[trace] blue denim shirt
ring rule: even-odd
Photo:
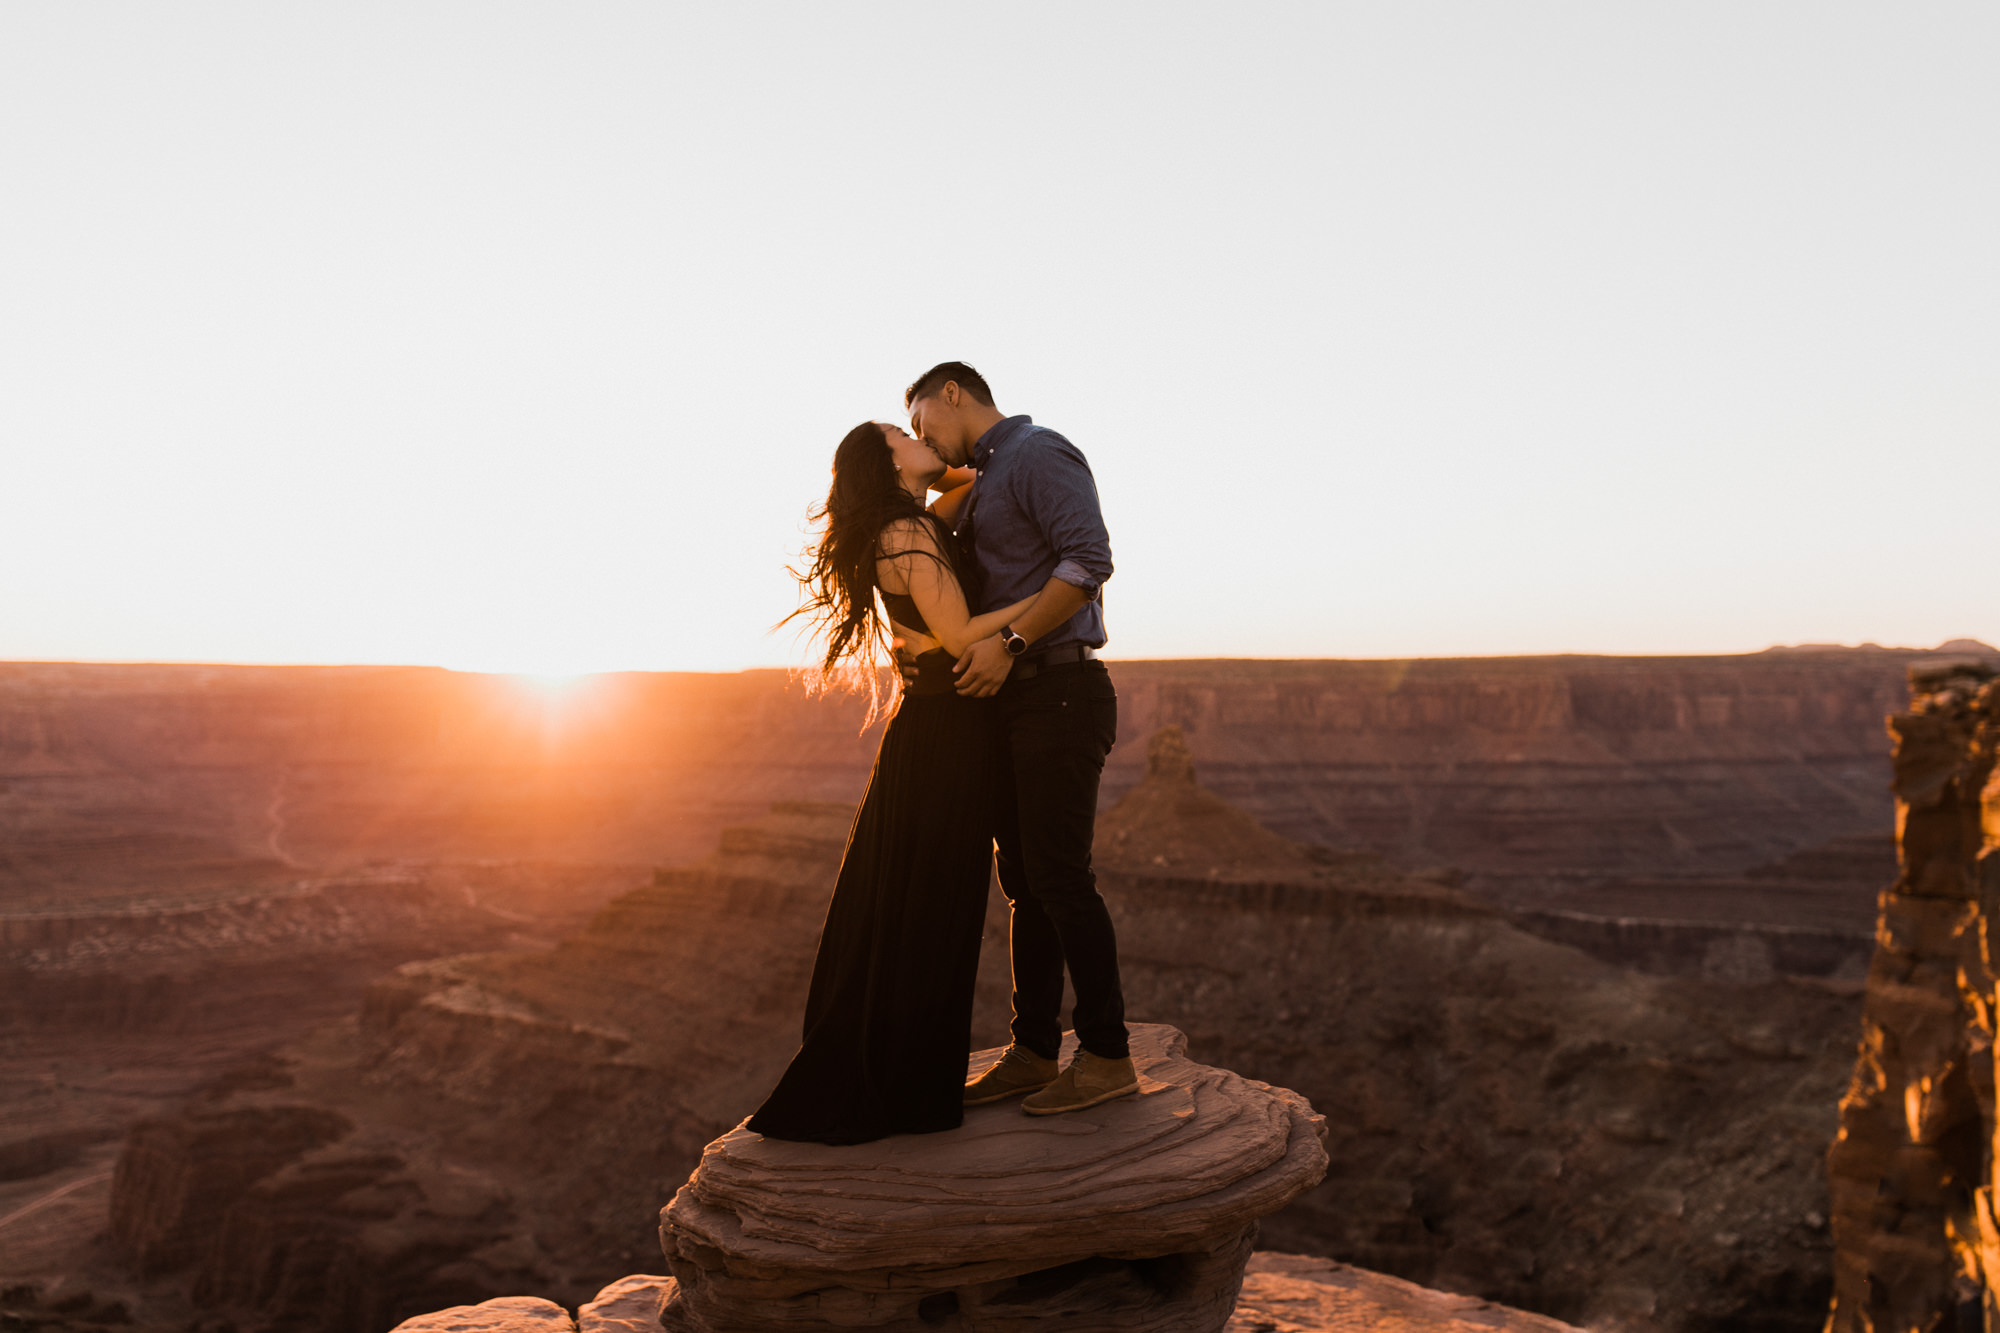
[[[968,544],[984,585],[974,614],[982,614],[1035,596],[1052,576],[1083,590],[1092,599],[1069,620],[1031,644],[1030,654],[1073,642],[1101,649],[1107,641],[1100,590],[1113,571],[1110,547],[1091,470],[1082,453],[1063,436],[1017,414],[994,425],[977,441],[971,462],[979,475],[956,531]]]

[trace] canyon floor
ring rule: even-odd
[[[347,1198],[356,1216],[315,1230],[447,1257],[367,1286],[368,1248],[319,1269],[317,1302],[342,1289],[357,1333],[410,1302],[539,1287],[561,1297],[649,1264],[643,1217],[783,1064],[829,866],[874,745],[851,700],[808,701],[779,676],[612,678],[597,699],[555,704],[493,679],[390,669],[0,667],[0,1289],[10,1325],[260,1326],[307,1292],[234,1287],[196,1261],[137,1263],[144,1237],[113,1225],[112,1172],[152,1122],[223,1158],[264,1131],[228,1114],[277,1106],[332,1108],[350,1128],[279,1161],[228,1242],[260,1255],[301,1199]],[[1826,1246],[1820,1163],[1849,1059],[1876,892],[1892,874],[1881,725],[1918,653],[1837,650],[1721,659],[1512,659],[1485,663],[1117,663],[1126,737],[1107,772],[1105,801],[1138,800],[1100,841],[1141,1015],[1185,1028],[1200,1058],[1306,1091],[1347,1138],[1330,1183],[1267,1227],[1268,1242],[1567,1317],[1663,1328],[1815,1328]],[[1148,806],[1144,737],[1179,725],[1208,795]],[[1000,1039],[1005,993],[989,970],[976,1041]]]
[[[1338,856],[1281,840],[1191,782],[1140,785],[1105,820],[1105,837],[1134,859],[1106,866],[1105,889],[1119,920],[1133,1014],[1172,1018],[1204,1059],[1304,1092],[1328,1117],[1334,1166],[1325,1184],[1265,1224],[1265,1242],[1600,1327],[1807,1328],[1823,1303],[1827,1254],[1821,1160],[1851,1056],[1857,985],[1814,978],[1734,982],[1641,975],[1515,929],[1490,903],[1401,874],[1369,854]],[[754,1104],[790,1055],[823,898],[851,811],[839,804],[793,803],[726,835],[717,854],[616,898],[557,948],[462,955],[406,965],[369,988],[362,1006],[130,1134],[109,1212],[118,1261],[246,1326],[378,1330],[408,1315],[500,1294],[537,1294],[572,1303],[654,1259],[649,1220],[715,1136]],[[1004,936],[995,896],[974,1041],[1004,1039]],[[1223,847],[1255,853],[1229,878],[1185,872]]]
[[[164,891],[148,894],[116,879],[91,893],[18,875],[10,886],[0,924],[8,943],[0,975],[0,1312],[11,1299],[17,1324],[57,1316],[66,1321],[184,1327],[197,1313],[174,1286],[139,1281],[107,1240],[115,1159],[132,1127],[267,1066],[275,1051],[353,1013],[369,984],[404,961],[482,948],[542,950],[585,922],[593,909],[645,873],[632,867],[473,864],[378,868],[372,873],[301,884],[231,866],[194,891],[167,866]]]

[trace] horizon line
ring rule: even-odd
[[[1341,655],[1256,655],[1224,654],[1103,656],[1108,663],[1181,662],[1393,662],[1489,660],[1494,661],[1579,657],[1616,659],[1741,658],[1778,654],[1878,653],[1904,655],[1948,655],[1956,653],[2000,657],[2000,648],[1976,639],[1955,638],[1936,645],[1888,645],[1867,641],[1857,644],[1824,643],[1774,644],[1758,649],[1729,652],[1612,652],[1582,649],[1508,653]],[[508,677],[573,677],[670,674],[729,675],[768,672],[799,673],[810,669],[796,664],[758,664],[717,668],[634,667],[562,671],[452,666],[436,663],[392,661],[235,660],[157,657],[0,657],[0,667],[22,666],[147,667],[204,667],[253,670],[412,670]]]

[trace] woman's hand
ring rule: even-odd
[[[892,649],[899,660],[911,661],[925,653],[944,647],[937,637],[902,625],[891,619],[890,624]]]

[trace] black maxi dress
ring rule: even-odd
[[[997,716],[991,702],[955,694],[952,656],[939,649],[918,658],[919,678],[908,686],[882,740],[869,785],[852,827],[822,932],[806,1008],[801,1048],[747,1128],[773,1138],[834,1144],[862,1143],[894,1134],[943,1131],[961,1125],[974,985],[991,871]],[[910,599],[884,595],[895,621],[924,629]]]

